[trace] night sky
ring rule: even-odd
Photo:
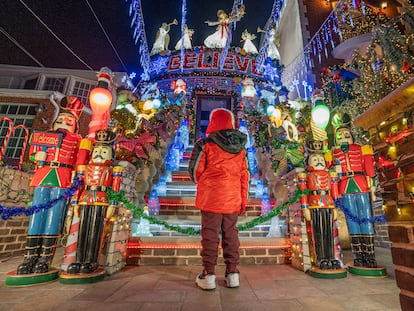
[[[69,1],[65,0],[2,0],[1,4],[0,17],[0,64],[9,64],[38,67],[39,65],[28,56],[3,33],[6,32],[40,62],[45,67],[89,70],[86,66],[67,50],[25,6],[29,7],[56,35],[62,41],[89,66],[97,70],[105,65],[115,71],[139,71],[139,47],[134,42],[132,35],[133,31],[130,27],[129,6],[130,1],[120,0],[88,0],[103,27],[107,33],[122,61],[120,61],[94,16],[86,0]],[[233,5],[233,0],[187,0],[187,23],[195,32],[193,39],[193,46],[202,44],[204,38],[215,31],[215,27],[209,26],[203,22],[207,20],[215,21],[217,9],[222,9],[229,13]],[[162,22],[170,22],[175,18],[181,22],[181,0],[141,0],[149,49],[151,50],[158,28]],[[245,0],[246,14],[238,24],[233,36],[232,46],[240,46],[241,32],[247,28],[251,33],[255,33],[258,26],[264,28],[265,24],[271,13],[273,0]],[[180,36],[180,25],[171,27],[169,48],[172,49]],[[254,42],[258,48],[260,35]]]

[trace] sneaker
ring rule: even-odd
[[[204,275],[202,273],[196,276],[196,285],[202,289],[205,290],[212,290],[216,288],[215,276],[214,274],[210,274]]]
[[[228,273],[226,276],[225,280],[228,288],[235,288],[239,287],[240,283],[239,282],[239,274],[238,272],[234,272],[232,273]]]

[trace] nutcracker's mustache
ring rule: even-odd
[[[103,160],[104,159],[101,155],[97,155],[92,158],[94,159],[99,159]]]
[[[73,125],[73,124],[69,122],[57,121],[54,123],[59,125],[64,124],[69,126]]]
[[[315,167],[322,167],[323,169],[324,165],[324,164],[319,162],[319,163],[316,164]]]

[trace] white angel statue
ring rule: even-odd
[[[228,25],[233,22],[238,21],[245,15],[245,10],[244,5],[240,6],[235,14],[230,14],[230,16],[220,8],[217,12],[218,19],[216,22],[208,21],[204,22],[211,26],[217,26],[216,31],[212,34],[207,37],[204,41],[204,45],[208,48],[225,48],[229,35],[229,30]]]
[[[258,54],[258,51],[256,47],[253,43],[252,40],[256,39],[256,35],[254,34],[250,34],[247,30],[244,30],[242,34],[242,38],[241,42],[244,42],[243,47],[243,49],[246,53],[254,55]]]
[[[169,34],[171,24],[172,25],[178,25],[178,21],[175,19],[170,23],[162,23],[162,24],[157,33],[156,39],[152,48],[150,55],[153,55],[158,54],[163,51],[167,51],[170,39]]]
[[[192,44],[191,42],[193,33],[194,35],[194,31],[193,29],[189,29],[187,25],[184,25],[184,33],[182,38],[176,43],[175,48],[177,50],[181,50],[182,43],[183,41],[184,48],[186,49],[190,49],[192,48]]]
[[[279,51],[277,47],[280,43],[280,39],[275,28],[272,27],[269,31],[269,39],[267,49],[266,51],[267,57],[271,58],[272,60],[277,59],[281,60],[280,59],[280,55]],[[266,32],[258,27],[257,32],[261,32],[264,33]]]

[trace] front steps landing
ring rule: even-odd
[[[174,238],[170,237],[166,238],[160,237],[130,237],[128,242],[127,261],[127,265],[141,266],[146,265],[201,265],[201,248],[200,237],[178,237]],[[291,249],[288,238],[240,238],[240,265],[256,265],[279,264],[286,264],[290,263]],[[221,246],[219,252],[218,265],[224,265]]]

